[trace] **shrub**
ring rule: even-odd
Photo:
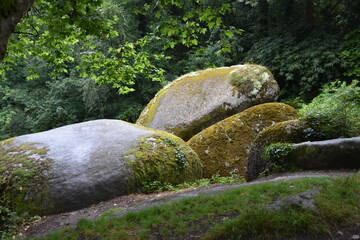
[[[293,149],[293,148],[292,144],[286,143],[274,143],[264,148],[264,159],[269,160],[277,161],[287,156]]]
[[[269,161],[268,165],[269,167],[264,171],[270,171],[268,172],[274,173],[283,172],[287,170],[294,170],[294,166],[292,166],[288,164],[284,161],[284,159],[293,149],[293,144],[285,143],[273,143],[266,147],[265,147],[263,156],[265,160]],[[265,174],[265,172],[262,173]]]
[[[311,101],[308,105],[304,105],[300,110],[301,119],[305,120],[308,127],[304,130],[307,138],[326,139],[345,137],[352,137],[360,135],[360,87],[358,81],[354,80],[349,86],[344,82],[337,81],[323,87],[321,93]]]
[[[345,41],[343,43],[341,48],[342,52],[341,51],[342,61],[342,66],[345,70],[345,71],[344,75],[350,77],[359,79],[360,77],[360,27],[357,28],[357,29],[349,33],[344,37]]]
[[[2,200],[0,200],[0,239],[11,239],[11,236],[15,235],[21,226],[29,225],[35,220],[39,218],[38,215],[34,217],[25,212],[23,213],[18,213],[12,210],[9,206],[9,202]]]

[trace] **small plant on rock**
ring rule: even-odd
[[[274,143],[264,148],[264,158],[267,160],[278,161],[283,158],[287,156],[293,149],[293,148],[292,144],[286,143]]]
[[[284,158],[293,150],[293,144],[285,143],[273,143],[266,147],[265,147],[263,156],[265,160],[269,160],[269,166],[268,168],[270,172],[282,172],[284,171],[293,168],[284,162]]]

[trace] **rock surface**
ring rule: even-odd
[[[168,182],[175,184],[185,181],[192,181],[202,177],[201,165],[195,153],[181,139],[166,132],[149,129],[121,121],[115,120],[97,120],[67,126],[44,132],[26,135],[0,142],[0,173],[9,182],[2,193],[1,199],[11,200],[18,212],[27,211],[34,214],[50,214],[78,209],[88,206],[95,203],[132,192],[139,188],[143,182],[152,181]]]
[[[294,165],[299,168],[304,169],[314,170],[321,169],[327,169],[360,168],[360,137],[354,137],[352,138],[343,138],[323,141],[309,142],[301,143],[293,145],[294,149],[285,157],[284,161]]]
[[[305,141],[305,136],[304,131],[306,127],[305,124],[298,120],[288,120],[290,121],[279,122],[274,125],[267,128],[258,134],[251,147],[249,154],[247,170],[246,176],[246,180],[249,181],[256,179],[260,173],[264,172],[265,170],[269,168],[269,162],[263,158],[263,154],[264,148],[272,143],[278,143],[276,142],[287,143],[297,143]]]
[[[261,131],[275,123],[297,118],[297,114],[295,109],[288,105],[280,103],[267,103],[252,107],[238,114],[232,116],[215,124],[199,133],[190,139],[188,143],[193,150],[197,153],[204,167],[204,177],[210,177],[215,174],[219,174],[223,176],[228,176],[232,174],[238,174],[244,177],[248,160],[248,155],[251,145],[256,137]]]
[[[283,198],[276,201],[269,205],[264,208],[270,211],[278,211],[285,210],[290,207],[295,207],[304,209],[308,209],[316,213],[318,213],[318,211],[315,205],[314,204],[314,197],[321,192],[318,190],[308,190],[310,191],[303,192]]]
[[[279,91],[278,85],[270,71],[264,67],[257,65],[246,64],[235,66],[204,70],[187,74],[174,81],[159,92],[143,111],[137,121],[137,124],[153,128],[167,131],[187,140],[205,128],[236,113],[240,112],[252,106],[262,103],[275,101],[278,97]]]

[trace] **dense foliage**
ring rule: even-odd
[[[358,81],[354,81],[348,85],[344,82],[333,82],[330,84],[323,87],[321,93],[311,101],[308,105],[304,105],[300,110],[301,118],[306,121],[308,127],[305,131],[308,138],[324,139],[328,139],[342,137],[349,137],[360,136],[360,88]]]
[[[359,2],[348,0],[331,0],[327,1],[313,0],[302,1],[286,0],[279,1],[257,0],[220,1],[210,0],[183,1],[177,0],[154,1],[150,0],[121,0],[69,1],[37,0],[31,10],[18,26],[10,41],[6,58],[0,65],[0,121],[0,139],[33,132],[41,131],[72,123],[101,118],[116,118],[134,122],[145,105],[164,84],[187,72],[199,69],[250,62],[264,65],[272,71],[280,85],[282,100],[310,102],[318,93],[323,85],[340,80],[348,82],[360,78],[360,57]]]

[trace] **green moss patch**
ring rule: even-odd
[[[139,142],[133,150],[129,151],[126,155],[126,160],[129,168],[133,170],[134,177],[132,185],[136,188],[140,188],[145,185],[154,182],[174,184],[181,184],[179,183],[194,181],[202,177],[202,167],[196,153],[182,140],[168,133],[162,132],[159,134],[155,134],[141,138]]]
[[[48,149],[39,147],[36,143],[26,143],[16,146],[13,143],[14,139],[10,139],[0,142],[0,201],[6,203],[7,207],[17,212],[25,212],[40,214],[41,204],[48,199],[46,199],[47,191],[47,186],[45,182],[45,171],[48,170],[53,160],[46,158],[46,156]]]
[[[150,126],[155,116],[160,105],[161,100],[168,94],[172,94],[177,95],[179,94],[191,96],[196,95],[205,95],[202,91],[201,85],[205,80],[212,81],[226,81],[231,71],[233,71],[234,67],[232,68],[227,68],[209,69],[190,73],[183,76],[177,79],[160,90],[156,95],[145,108],[142,112],[136,123],[143,126]],[[184,139],[180,133],[186,126],[173,127],[165,126],[164,128],[168,131]],[[186,93],[180,93],[179,89],[183,90],[186,89]]]
[[[248,64],[214,69],[209,69],[188,74],[179,78],[160,91],[158,93],[145,108],[136,123],[143,126],[167,131],[175,135],[180,137],[186,141],[202,130],[230,116],[257,104],[275,101],[278,95],[278,86],[270,71],[264,67],[257,65]]]
[[[204,177],[210,177],[215,174],[219,174],[223,176],[228,176],[232,174],[239,174],[244,177],[248,160],[248,155],[253,141],[260,132],[267,127],[278,122],[297,118],[296,110],[288,105],[279,103],[268,103],[255,106],[215,124],[196,135],[188,141],[189,145],[198,155],[204,167]]]
[[[262,142],[266,142],[266,144],[268,144],[278,142],[286,142],[293,143],[300,142],[305,140],[305,136],[304,131],[306,127],[304,123],[297,119],[293,119],[295,120],[290,120],[282,122],[277,123],[274,125],[267,128],[260,133],[257,138],[256,141]]]
[[[266,147],[273,143],[297,143],[305,141],[305,135],[304,131],[306,128],[305,124],[301,121],[296,119],[277,123],[274,125],[270,126],[261,132],[259,134],[254,141],[250,150],[248,163],[247,172],[246,176],[247,180],[252,180],[258,177],[259,174],[265,175],[269,174],[273,164],[269,161],[265,160],[263,156],[265,147]]]

